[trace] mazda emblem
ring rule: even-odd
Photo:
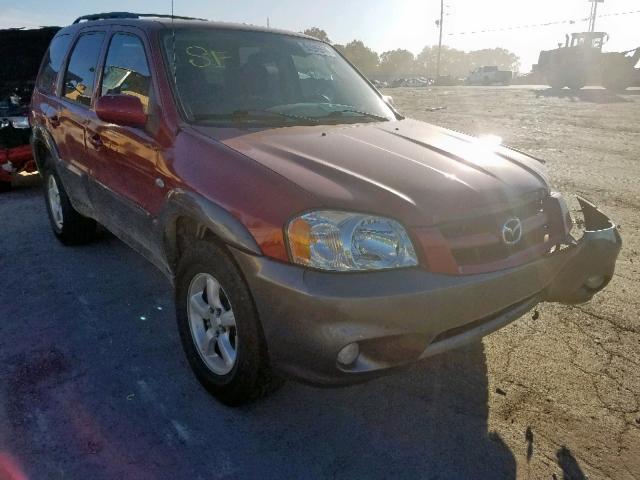
[[[523,234],[522,223],[519,218],[511,218],[505,222],[502,228],[502,238],[505,244],[510,245],[514,245],[520,242]]]

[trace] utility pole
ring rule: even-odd
[[[270,20],[268,16],[267,19],[267,28],[270,28]]]
[[[439,41],[437,57],[436,81],[437,83],[440,76],[441,53],[442,45],[443,30],[444,8],[444,0],[441,0],[441,8],[439,24]]]
[[[589,32],[595,32],[595,26],[597,18],[597,14],[598,6],[599,3],[604,3],[604,0],[587,0],[592,3],[591,10],[589,25]]]

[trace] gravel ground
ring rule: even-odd
[[[589,304],[577,307],[542,305],[536,320],[529,315],[478,343],[428,361],[399,374],[356,387],[328,390],[289,383],[261,403],[233,411],[213,401],[194,379],[179,347],[170,287],[159,272],[106,232],[98,242],[77,249],[60,246],[49,231],[39,182],[33,177],[0,199],[0,480],[7,478],[3,470],[23,470],[28,479],[327,478],[599,478],[628,479],[640,477],[640,338],[639,313],[640,187],[640,90],[617,97],[601,90],[586,90],[578,96],[558,95],[537,87],[497,88],[469,88],[389,89],[402,113],[465,132],[498,134],[508,143],[546,159],[558,190],[586,195],[619,221],[625,242],[616,276],[609,287]]]
[[[524,318],[485,339],[484,344],[489,389],[488,428],[500,434],[516,459],[518,476],[525,478],[550,478],[559,462],[569,469],[564,478],[599,478],[628,479],[640,477],[640,275],[640,158],[640,90],[630,90],[624,95],[615,95],[600,89],[586,89],[576,95],[567,89],[559,93],[539,87],[514,87],[510,88],[442,88],[429,91],[398,89],[384,92],[393,96],[400,111],[407,115],[467,133],[500,135],[506,143],[546,160],[555,186],[566,195],[579,194],[589,198],[617,221],[625,242],[615,277],[607,289],[588,304],[580,306],[542,305],[538,320]]]

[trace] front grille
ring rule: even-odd
[[[549,227],[542,199],[537,199],[526,203],[441,226],[440,230],[449,247],[458,267],[475,266],[499,262],[539,245],[543,244],[549,240]],[[514,218],[521,219],[523,232],[521,240],[513,245],[508,245],[503,241],[502,232],[503,227],[507,221]]]

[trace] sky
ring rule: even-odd
[[[208,18],[214,20],[265,25],[268,17],[272,27],[297,31],[314,26],[323,28],[334,43],[347,43],[354,39],[359,39],[378,52],[401,48],[419,53],[425,45],[438,44],[438,32],[435,22],[439,17],[440,0],[327,0],[310,2],[302,0],[174,0],[175,14]],[[585,0],[445,0],[447,14],[444,23],[444,44],[463,50],[500,47],[509,49],[521,57],[521,72],[528,72],[542,49],[551,49],[564,40],[565,33],[587,30],[587,22],[579,21],[589,15],[590,4]],[[33,28],[42,25],[67,25],[80,15],[108,11],[128,11],[161,13],[170,13],[171,0],[85,0],[81,2],[60,0],[0,0],[0,28],[17,27]],[[597,30],[608,32],[612,38],[604,49],[612,51],[628,50],[640,46],[640,13],[620,16],[603,15],[640,10],[640,0],[606,0],[599,7]],[[577,23],[490,33],[461,35],[463,32],[514,27],[574,19]]]

